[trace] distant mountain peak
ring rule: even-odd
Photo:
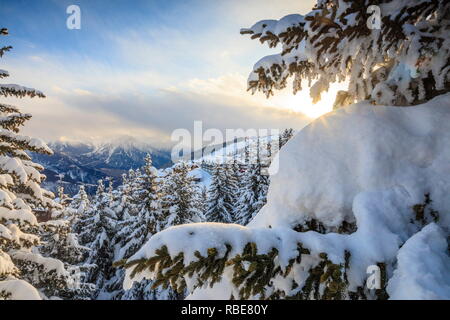
[[[78,189],[78,184],[91,185],[96,185],[98,179],[102,179],[106,176],[114,177],[116,181],[120,181],[121,175],[131,169],[139,168],[145,164],[145,157],[148,153],[152,154],[153,162],[155,166],[160,168],[171,165],[170,152],[166,150],[161,150],[154,148],[149,144],[129,136],[121,136],[111,140],[95,143],[91,141],[84,142],[65,139],[48,143],[49,147],[54,151],[54,155],[50,156],[37,154],[33,154],[33,158],[38,162],[43,164],[46,169],[48,178],[45,186],[54,191],[56,187],[56,183],[60,180],[59,175],[63,175],[67,187],[72,195]]]
[[[135,151],[135,150],[152,153],[155,149],[150,144],[143,141],[133,136],[124,135],[104,140],[84,140],[86,141],[68,139],[63,137],[58,140],[48,142],[48,145],[52,148],[59,150],[63,148],[84,147],[89,147],[91,152],[98,153],[96,152],[105,153],[105,152],[113,154],[117,148],[124,151]]]
[[[137,138],[130,136],[121,136],[116,138],[105,141],[96,145],[96,150],[109,150],[110,153],[113,153],[117,148],[127,151],[140,150],[138,151],[153,152],[153,147],[149,144],[137,139]]]

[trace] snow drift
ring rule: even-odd
[[[442,213],[443,224],[448,226],[450,222],[450,179],[450,95],[446,94],[422,105],[413,107],[404,107],[374,106],[367,102],[359,103],[325,115],[306,127],[287,143],[280,154],[280,171],[271,177],[271,183],[268,195],[268,202],[250,226],[293,226],[311,218],[319,219],[325,226],[331,227],[340,225],[344,221],[354,221],[353,203],[357,195],[366,192],[396,188],[402,188],[409,196],[410,204],[422,203],[424,194],[431,193],[434,209]]]

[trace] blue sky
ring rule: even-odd
[[[67,139],[111,139],[118,135],[130,135],[145,139],[154,144],[167,144],[171,131],[178,128],[191,128],[194,120],[204,120],[205,127],[224,128],[267,128],[300,127],[309,121],[304,115],[283,106],[283,101],[291,101],[287,93],[268,101],[260,95],[252,96],[246,92],[245,81],[254,63],[263,56],[275,52],[239,34],[239,29],[266,18],[278,19],[287,14],[307,12],[314,1],[268,0],[190,0],[186,1],[116,0],[33,0],[2,0],[0,11],[0,22],[10,30],[10,36],[0,38],[1,44],[11,44],[15,49],[0,61],[0,68],[9,70],[11,77],[6,81],[38,88],[48,96],[42,100],[11,101],[35,115],[25,132],[48,140]],[[66,7],[76,3],[81,9],[81,30],[66,29]]]

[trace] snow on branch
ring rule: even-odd
[[[450,20],[446,15],[450,10],[450,2],[442,0],[388,1],[382,2],[369,0],[354,2],[342,0],[319,1],[312,11],[304,16],[298,15],[290,15],[278,20],[264,20],[247,29],[241,29],[241,34],[247,34],[272,48],[281,44],[281,50],[279,54],[264,58],[255,65],[248,81],[248,87],[252,92],[261,91],[268,97],[272,95],[274,90],[284,89],[287,78],[294,77],[294,93],[302,89],[302,81],[307,81],[309,86],[319,82],[310,93],[314,101],[318,101],[322,92],[327,91],[330,84],[335,82],[348,81],[349,85],[345,103],[370,99],[378,104],[401,105],[414,105],[427,101],[437,95],[450,91],[450,37],[448,31]],[[371,27],[369,21],[374,18],[366,9],[375,4],[380,10],[380,28]]]
[[[22,225],[37,225],[37,221],[36,218],[33,213],[29,210],[22,209],[18,210],[12,210],[2,207],[0,207],[0,221],[12,221],[17,222]]]
[[[379,291],[367,292],[365,286],[367,278],[366,269],[373,264],[385,272],[386,264],[395,261],[397,253],[407,239],[421,228],[421,221],[410,207],[398,212],[398,216],[393,219],[390,215],[389,208],[411,200],[400,190],[380,191],[376,198],[373,193],[362,194],[355,199],[354,209],[359,226],[357,231],[349,235],[333,233],[323,234],[315,232],[297,232],[289,228],[250,228],[234,225],[215,223],[192,224],[169,228],[155,235],[137,253],[127,260],[119,261],[115,265],[127,268],[124,289],[130,289],[135,281],[139,282],[143,279],[154,280],[153,288],[170,286],[181,292],[187,288],[191,293],[198,288],[212,287],[226,278],[234,285],[230,293],[234,298],[245,299],[276,299],[282,298],[317,299],[342,299],[355,297],[364,298],[371,294],[382,298],[386,296],[387,278],[383,282]],[[410,221],[417,221],[406,230],[405,225]],[[430,215],[426,221],[432,221],[438,217]],[[375,199],[384,199],[383,203],[375,203]]]
[[[28,150],[35,152],[51,155],[53,152],[46,144],[45,142],[40,139],[36,138],[32,138],[28,136],[17,134],[8,130],[4,129],[0,129],[0,137],[3,141],[19,146],[23,149]]]
[[[11,96],[13,96],[21,98],[28,96],[32,98],[35,97],[45,98],[45,95],[40,91],[35,89],[22,86],[14,84],[0,84],[0,95],[2,95],[6,97]]]
[[[0,58],[4,56],[2,55],[6,54],[4,53],[9,51],[13,48],[10,46],[3,46],[5,47],[1,47],[0,50]]]
[[[23,280],[8,280],[0,282],[0,299],[21,300],[40,300],[42,299],[37,289],[27,282]]]
[[[0,69],[0,78],[5,78],[9,76],[9,72],[5,70]]]
[[[302,254],[309,255],[309,250],[303,249],[298,240],[298,233],[289,229],[251,229],[235,225],[229,225],[217,223],[200,223],[170,228],[156,235],[139,251],[127,261],[120,262],[115,265],[123,265],[128,268],[124,288],[131,288],[133,282],[145,278],[155,279],[154,287],[171,285],[174,289],[182,291],[187,287],[191,292],[196,288],[207,284],[211,287],[222,280],[222,276],[227,273],[232,275],[232,281],[236,288],[233,296],[245,299],[253,297],[266,298],[274,297],[280,294],[279,288],[270,288],[272,279],[278,276],[284,278],[290,275],[295,262],[300,263]],[[333,269],[341,269],[343,265],[332,264],[325,253],[314,258],[308,259],[306,263],[318,266],[326,273]],[[325,294],[331,296],[340,295],[344,280],[340,272],[335,281],[335,291],[325,290]],[[308,295],[312,288],[301,294]]]

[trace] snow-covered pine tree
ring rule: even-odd
[[[235,148],[233,155],[233,159],[232,163],[227,163],[225,168],[226,182],[226,189],[227,197],[233,205],[233,209],[232,222],[236,222],[238,213],[236,209],[238,205],[241,194],[242,174],[241,170],[242,164],[238,160],[237,138],[234,142]]]
[[[95,201],[99,202],[104,195],[106,189],[104,183],[103,179],[99,179],[101,180],[98,180],[98,183],[95,196]],[[85,190],[84,186],[80,186],[80,190],[79,193],[83,196],[80,198],[85,198],[86,193]]]
[[[161,222],[162,217],[160,197],[159,193],[161,192],[161,183],[158,170],[153,165],[152,159],[150,154],[146,155],[144,168],[143,166],[142,194],[141,198],[144,200],[140,202],[139,213],[142,218],[141,221],[144,221],[145,228],[142,231],[141,243],[145,242],[148,237],[162,230],[163,225]],[[133,248],[134,253],[138,249],[138,245]]]
[[[97,299],[101,295],[106,284],[114,274],[114,270],[112,266],[114,259],[114,238],[116,234],[117,217],[115,212],[111,207],[114,200],[111,181],[106,191],[102,180],[100,180],[97,191],[92,204],[89,209],[79,220],[76,227],[79,232],[80,244],[90,249],[85,262],[89,267],[85,281],[95,285],[95,291],[91,297]]]
[[[235,204],[229,196],[231,191],[227,187],[227,180],[228,178],[226,173],[227,169],[227,164],[214,163],[213,166],[212,177],[212,181],[208,191],[208,208],[206,213],[206,217],[207,221],[212,222],[223,222],[230,223],[234,221],[234,206]]]
[[[109,202],[109,207],[115,214],[116,221],[115,234],[109,244],[113,253],[113,261],[117,260],[118,251],[126,244],[127,238],[132,231],[129,226],[131,221],[135,220],[138,212],[137,209],[137,204],[135,200],[136,194],[141,191],[136,188],[139,184],[132,180],[131,180],[129,175],[124,174],[122,177],[122,185],[118,186],[117,190],[109,191],[113,196],[113,200]],[[118,284],[123,277],[123,273],[122,270],[114,269],[113,272],[103,284],[103,287],[99,288],[98,298],[104,300],[117,300],[121,298],[124,292],[123,288]],[[141,180],[140,176],[136,176],[136,172],[130,169],[129,173],[134,179]]]
[[[60,184],[57,188],[57,197],[54,201],[63,206],[68,206],[73,200],[73,198],[69,197],[65,192],[64,187],[61,185]]]
[[[39,299],[43,297],[57,295],[70,286],[72,279],[61,261],[57,259],[43,256],[39,250],[40,240],[39,236],[40,226],[33,211],[37,210],[50,212],[61,208],[58,204],[53,201],[54,195],[39,185],[46,177],[39,172],[43,170],[42,166],[32,161],[27,151],[51,155],[52,151],[41,140],[21,135],[20,128],[31,118],[30,114],[21,113],[18,108],[4,103],[0,103],[0,298],[7,299]],[[42,92],[14,84],[0,84],[0,96],[21,98],[26,97],[45,97]],[[0,50],[0,57],[10,50],[11,46],[2,46]],[[0,78],[5,78],[9,76],[8,72],[0,69]],[[0,37],[8,34],[8,30],[3,27],[0,31]]]
[[[251,170],[253,166],[251,161],[250,154],[250,145],[248,139],[249,138],[245,138],[244,151],[244,164],[241,165],[242,170],[241,174],[239,197],[235,211],[236,214],[235,219],[235,223],[243,225],[246,225],[250,220],[253,215],[253,205],[256,201],[257,198],[256,193],[256,185],[255,187],[256,180],[252,170]]]
[[[171,190],[172,182],[165,179],[172,179],[174,174],[172,170],[167,170],[169,173],[161,177],[155,167],[153,167],[151,156],[147,155],[145,160],[145,164],[141,171],[143,172],[140,186],[138,212],[137,216],[130,221],[131,231],[126,239],[125,244],[119,251],[118,259],[127,259],[132,255],[154,234],[170,226],[169,223],[178,223],[177,219],[173,219],[170,213],[178,198],[173,195],[174,190]],[[172,288],[161,288],[153,281],[144,278],[142,281],[134,283],[130,289],[123,292],[119,299],[126,300],[176,300],[181,299],[185,296],[185,292],[179,293],[175,292]],[[125,276],[124,269],[118,268],[119,275],[116,285],[121,287]]]
[[[157,169],[153,167],[151,156],[148,154],[145,159],[145,164],[141,170],[130,171],[128,176],[123,179],[123,184],[119,189],[124,200],[122,207],[122,211],[121,218],[117,225],[117,231],[114,241],[116,247],[114,261],[130,258],[149,238],[153,234],[159,231],[160,226],[164,222],[157,220],[161,218],[161,206],[159,196],[160,189],[158,173]],[[137,284],[128,293],[123,291],[122,284],[125,274],[122,269],[116,269],[115,274],[105,289],[110,292],[112,299],[142,299],[151,295],[151,292],[141,292],[142,287],[147,287],[148,283],[141,283]]]
[[[273,150],[272,146],[273,142],[272,141],[272,137],[268,136],[270,137],[267,137],[266,150],[266,158],[267,160],[271,160],[272,157],[274,152],[276,152],[276,150]]]
[[[107,189],[106,191],[108,195],[109,202],[110,206],[114,200],[115,200],[113,196],[114,189],[113,184],[113,178],[108,176],[105,179],[107,183]]]
[[[164,180],[163,193],[169,196],[169,204],[170,206],[167,219],[164,227],[203,221],[203,216],[201,211],[200,198],[200,188],[194,183],[194,178],[188,174],[193,168],[191,164],[181,161],[170,167],[169,173]]]
[[[267,202],[267,196],[269,184],[269,176],[267,170],[263,165],[261,157],[261,150],[260,137],[257,137],[256,156],[256,162],[252,169],[253,173],[256,178],[256,183],[254,186],[256,189],[256,201],[253,205],[253,212],[251,218],[253,218]],[[267,166],[270,164],[268,163],[265,165]]]
[[[84,185],[80,185],[78,193],[73,197],[68,207],[69,210],[73,212],[73,217],[75,218],[74,225],[77,225],[78,223],[79,218],[81,217],[89,210],[90,206],[90,201],[85,189]],[[79,229],[75,231],[79,232]],[[98,188],[97,191],[98,193]]]
[[[264,20],[247,29],[242,29],[240,34],[248,34],[273,48],[280,45],[282,50],[280,54],[265,57],[256,64],[249,78],[249,89],[253,92],[259,90],[270,96],[274,94],[274,90],[285,88],[289,78],[294,77],[293,86],[294,93],[301,91],[304,79],[311,85],[310,93],[314,101],[320,100],[320,94],[328,89],[331,83],[349,80],[348,91],[339,93],[336,100],[336,106],[366,99],[371,99],[374,103],[400,106],[418,104],[450,90],[449,68],[448,63],[450,56],[450,43],[448,35],[450,3],[445,0],[426,1],[422,0],[401,1],[393,0],[380,1],[374,0],[353,1],[341,0],[320,0],[311,12],[303,16],[297,14],[289,15],[279,20]],[[376,16],[379,10],[380,16]]]
[[[73,214],[71,215],[74,217],[73,226],[74,233],[80,236],[80,242],[83,242],[83,239],[81,239],[81,234],[85,226],[85,222],[87,221],[87,217],[88,213],[94,205],[94,201],[98,199],[99,189],[104,188],[102,179],[100,180],[97,189],[96,195],[92,202],[92,204],[86,191],[84,185],[80,185],[78,193],[74,196],[67,209]]]
[[[287,129],[284,129],[282,133],[279,136],[279,149],[285,145],[293,136],[294,134],[294,130],[291,128]]]
[[[78,236],[74,231],[74,226],[78,219],[78,215],[79,211],[68,207],[68,202],[70,198],[64,194],[64,190],[61,185],[58,189],[58,202],[62,208],[52,213],[52,220],[47,221],[40,224],[42,245],[39,248],[44,255],[56,258],[63,262],[66,269],[72,276],[74,283],[70,288],[65,288],[59,291],[57,296],[61,298],[74,300],[89,299],[95,289],[93,285],[85,282],[86,276],[86,272],[89,270],[89,266],[85,264],[86,255],[88,254],[89,248],[79,245]]]
[[[144,166],[140,170],[130,171],[124,182],[124,186],[119,187],[120,191],[127,190],[126,193],[131,195],[127,202],[131,210],[128,211],[129,215],[123,216],[117,227],[117,234],[114,239],[115,245],[115,260],[120,264],[120,259],[127,259],[131,256],[154,234],[172,225],[203,221],[201,196],[198,189],[189,173],[195,167],[186,163],[179,163],[165,170],[165,174],[161,177],[157,169],[153,167],[151,156],[147,154]],[[172,288],[159,288],[157,283],[145,279],[139,282],[134,283],[132,287],[125,291],[121,289],[125,274],[124,269],[118,269],[106,286],[103,295],[113,299],[132,300],[172,300],[181,299],[185,296],[184,292],[177,293]]]
[[[202,186],[204,187],[201,187],[201,190],[199,202],[199,208],[202,213],[203,218],[206,222],[206,217],[208,206],[208,189],[206,186]]]
[[[172,206],[173,198],[171,186],[171,182],[172,168],[168,168],[161,170],[159,180],[160,189],[158,193],[159,197],[161,212],[160,218],[158,219],[159,229],[162,230],[168,227],[168,220],[170,216],[170,211]]]
[[[260,139],[258,136],[256,146],[256,155],[251,158],[250,151],[250,145],[248,142],[245,147],[245,165],[243,166],[244,170],[240,186],[240,196],[237,202],[236,214],[236,223],[243,225],[247,224],[261,208],[266,202],[267,191],[269,183],[268,176],[264,176],[265,173],[261,164],[260,153]]]

